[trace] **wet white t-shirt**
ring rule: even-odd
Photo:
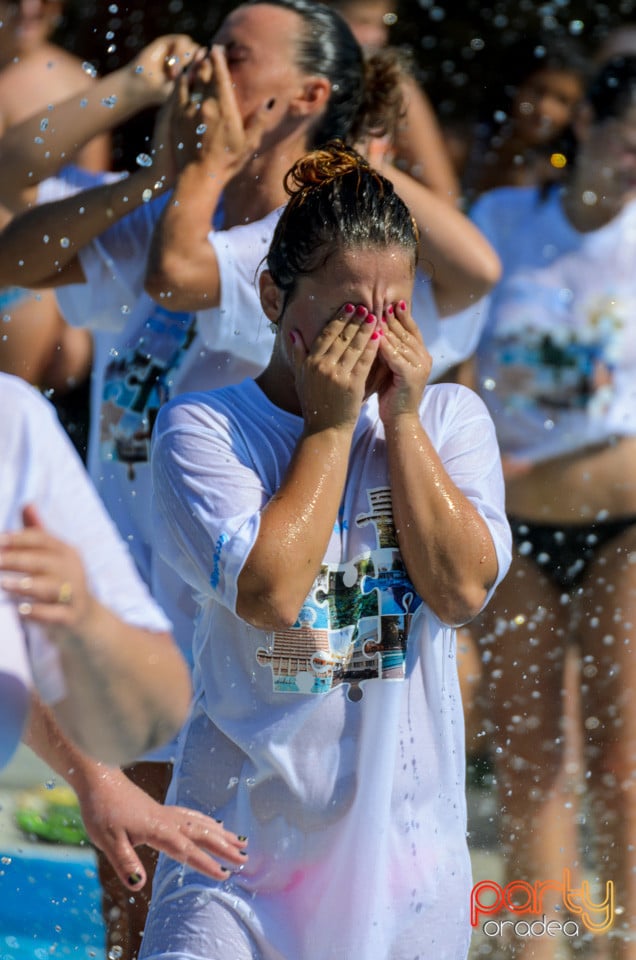
[[[559,190],[553,189],[544,199],[536,188],[502,188],[483,195],[471,209],[471,218],[484,233],[502,259],[503,277],[488,298],[484,329],[477,352],[479,389],[495,421],[502,453],[519,460],[537,462],[610,440],[614,436],[636,434],[636,200],[600,229],[580,234],[563,214]]]
[[[128,623],[159,631],[170,630],[170,623],[152,599],[114,525],[94,489],[78,455],[60,424],[52,405],[35,389],[19,378],[0,373],[0,449],[3,455],[0,470],[0,531],[22,529],[22,509],[31,503],[35,506],[44,525],[51,533],[75,547],[81,554],[90,590],[98,600]],[[32,675],[40,694],[46,702],[56,702],[64,697],[65,686],[56,649],[37,625],[25,625],[16,616],[15,603],[0,591],[0,619],[2,623],[3,649],[0,659],[0,713],[10,705],[3,695],[3,677],[13,675],[14,681],[6,680],[8,694],[20,699],[18,686],[28,690]],[[12,721],[2,716],[0,722],[4,741],[10,728],[16,747],[25,717],[14,716]],[[5,742],[2,749],[6,760],[10,746]]]
[[[455,631],[439,621],[417,595],[402,561],[393,524],[383,431],[374,398],[364,406],[353,440],[349,475],[339,515],[318,576],[293,628],[274,632],[259,631],[236,616],[237,579],[258,534],[261,510],[281,484],[302,429],[302,420],[274,406],[251,379],[236,387],[182,397],[159,412],[153,441],[154,519],[158,550],[189,584],[200,609],[194,640],[195,709],[184,733],[168,801],[193,806],[222,819],[229,828],[249,837],[249,859],[243,871],[222,884],[161,858],[141,957],[252,960],[411,960],[415,957],[464,960],[469,942],[470,864],[466,839],[463,716],[455,659]],[[504,511],[503,482],[492,422],[478,396],[462,387],[429,386],[421,404],[421,419],[449,474],[485,518],[498,554],[500,580],[510,562],[510,534]]]

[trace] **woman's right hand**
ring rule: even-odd
[[[216,175],[228,180],[243,167],[250,156],[257,150],[270,113],[271,105],[263,105],[262,109],[245,120],[242,116],[223,48],[215,45],[208,51],[202,51],[177,81],[171,114],[172,142],[177,145],[176,158],[180,170],[189,162],[202,163]]]
[[[292,354],[295,368],[296,387],[305,423],[305,433],[313,433],[332,428],[353,429],[358,419],[366,394],[367,380],[378,353],[381,331],[378,319],[363,304],[355,305],[350,303],[343,306],[332,320],[325,325],[309,348],[305,344],[300,331],[295,329],[290,332]]]

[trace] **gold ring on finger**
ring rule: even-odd
[[[66,581],[61,584],[58,594],[57,602],[64,605],[68,605],[72,602],[73,592],[72,583]]]

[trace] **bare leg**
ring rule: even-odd
[[[615,885],[617,911],[613,934],[609,934],[609,956],[614,960],[636,960],[636,694],[636,566],[633,561],[636,554],[636,528],[632,528],[605,546],[586,579],[584,593],[580,601],[580,629],[583,653],[583,719],[589,775],[588,782],[594,818],[598,873],[601,889],[611,880]]]
[[[562,881],[564,867],[572,869],[572,813],[564,801],[562,790],[564,757],[563,694],[569,607],[561,602],[561,592],[552,585],[533,562],[517,556],[480,624],[484,646],[484,714],[490,721],[501,810],[501,835],[505,883],[519,879],[533,885],[538,881]],[[555,960],[558,943],[556,938],[536,937],[516,940],[510,947],[514,956],[544,960]],[[562,895],[556,891],[545,896],[540,914],[564,920]]]

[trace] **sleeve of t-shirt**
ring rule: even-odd
[[[154,227],[168,199],[167,194],[141,205],[78,251],[78,256],[85,278],[84,282],[56,288],[56,297],[63,316],[70,325],[95,330],[107,330],[115,332],[122,330],[139,297],[143,294],[147,260]]]
[[[451,479],[476,508],[488,527],[498,559],[498,572],[496,580],[490,589],[484,605],[489,601],[494,591],[508,571],[511,560],[512,537],[505,509],[505,488],[500,453],[493,422],[483,401],[473,391],[458,385],[445,385],[441,388],[433,386],[425,392],[422,408],[422,421]]]
[[[153,525],[154,545],[164,559],[192,587],[199,600],[212,596],[235,613],[238,577],[258,534],[261,511],[269,498],[237,433],[231,430],[227,418],[211,409],[205,401],[198,403],[195,396],[190,402],[187,398],[178,398],[161,409],[155,424],[151,459],[153,483]]]
[[[259,292],[259,275],[264,265],[275,227],[283,208],[277,208],[261,220],[224,230],[210,231],[208,239],[215,252],[220,278],[220,301],[218,309],[201,311],[198,315],[198,331],[207,348],[214,352],[229,350],[233,352],[239,351],[256,360],[264,356],[266,360],[273,345],[273,337],[263,335],[269,332],[268,322],[261,308]]]
[[[158,631],[171,629],[165,616],[152,599],[146,586],[137,571],[127,546],[116,529],[70,440],[62,428],[52,405],[33,388],[24,383],[21,397],[15,403],[23,413],[20,475],[17,479],[21,488],[19,499],[22,504],[34,503],[44,525],[52,534],[74,546],[81,555],[89,587],[97,599],[128,623]]]
[[[0,644],[0,769],[10,760],[21,739],[28,712],[32,682],[25,637],[14,603],[0,590],[0,636],[3,640]]]

